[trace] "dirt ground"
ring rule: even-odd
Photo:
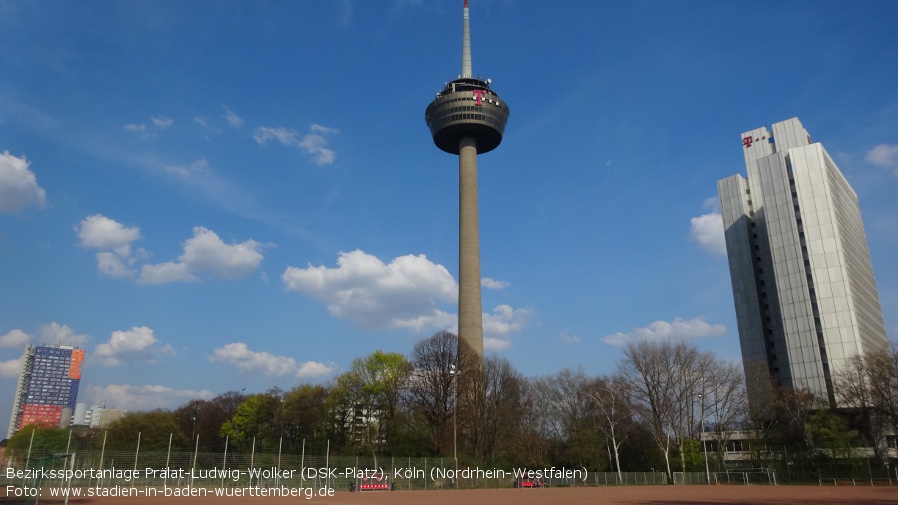
[[[277,497],[251,496],[224,498],[211,495],[204,497],[90,497],[70,498],[69,504],[115,505],[120,504],[138,505],[171,503],[186,505],[208,505],[220,503],[277,505],[291,503],[327,504],[332,505],[422,504],[435,505],[533,505],[549,503],[572,505],[661,505],[713,504],[728,505],[823,505],[898,504],[898,487],[876,487],[766,486],[712,486],[688,485],[679,486],[588,487],[578,488],[455,490],[444,491],[336,492],[333,496],[303,497]],[[25,503],[25,498],[0,497],[0,504]],[[63,503],[62,499],[42,496],[39,503]]]

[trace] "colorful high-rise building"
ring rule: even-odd
[[[778,384],[795,389],[808,389],[834,408],[841,407],[836,391],[840,373],[854,356],[889,350],[888,342],[857,194],[822,145],[814,141],[796,117],[772,125],[772,132],[765,127],[742,133],[741,142],[748,178],[738,174],[719,180],[718,184],[742,355],[747,374],[760,364]]]
[[[85,351],[74,347],[57,345],[27,345],[22,360],[22,367],[11,413],[8,437],[10,437],[23,427],[32,424],[44,427],[57,427],[68,425],[68,419],[75,410]]]

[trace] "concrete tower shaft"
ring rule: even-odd
[[[479,357],[483,357],[483,344],[477,170],[477,155],[495,149],[501,142],[509,114],[509,108],[490,87],[490,81],[472,76],[468,1],[464,0],[463,22],[462,71],[459,78],[447,84],[425,111],[425,121],[431,132],[435,145],[445,152],[459,156],[459,296],[458,319],[459,346],[465,345]]]

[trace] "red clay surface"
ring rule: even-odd
[[[579,488],[457,490],[439,491],[348,492],[340,491],[329,497],[255,497],[223,498],[212,495],[205,497],[164,497],[70,498],[69,504],[136,505],[169,503],[188,505],[209,505],[218,503],[243,504],[269,504],[274,505],[303,503],[341,505],[406,504],[448,505],[452,504],[473,505],[541,505],[546,503],[572,505],[655,505],[719,504],[724,505],[827,505],[898,504],[898,487],[876,487],[764,486],[710,486],[688,485],[682,486],[587,487]],[[24,499],[8,497],[0,499],[2,504],[25,503]],[[62,503],[62,499],[42,496],[39,503]]]

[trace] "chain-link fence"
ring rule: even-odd
[[[41,486],[103,487],[108,486],[277,487],[326,487],[339,490],[391,489],[510,488],[518,486],[537,487],[642,485],[666,484],[668,480],[664,472],[587,472],[585,468],[512,468],[457,466],[452,458],[373,457],[304,455],[260,453],[222,452],[97,451],[89,450],[43,457],[17,456],[4,458],[3,485],[36,487]]]

